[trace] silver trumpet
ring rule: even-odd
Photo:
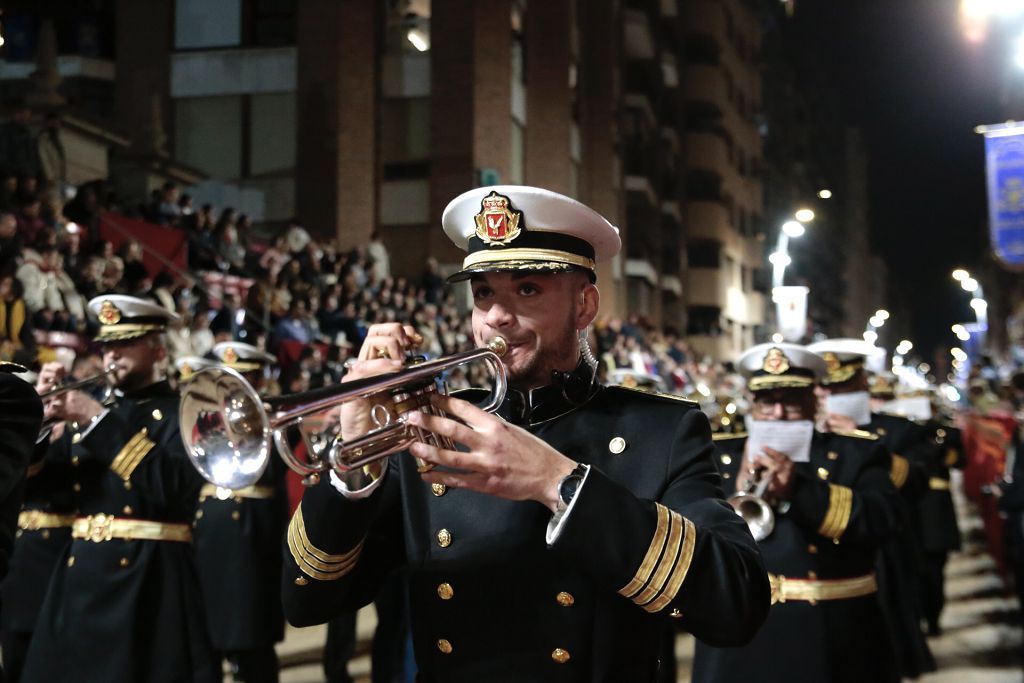
[[[72,391],[81,391],[90,392],[95,388],[103,388],[94,398],[100,403],[107,405],[114,396],[114,387],[110,380],[112,375],[117,369],[116,364],[111,364],[102,372],[84,379],[62,383],[41,394],[40,399],[45,407],[51,401]],[[55,426],[61,422],[66,421],[62,418],[51,417],[44,419],[35,443],[39,444],[48,439]]]
[[[414,442],[421,441],[449,449],[451,442],[407,423],[406,417],[413,409],[439,414],[429,401],[431,394],[447,392],[438,380],[449,370],[478,361],[485,363],[493,374],[494,385],[486,403],[478,407],[492,413],[503,403],[507,390],[507,371],[500,358],[507,350],[506,340],[495,336],[487,346],[435,360],[415,363],[395,372],[274,398],[261,397],[236,371],[222,367],[207,368],[195,373],[183,390],[179,412],[181,433],[188,456],[201,475],[212,484],[231,490],[256,484],[269,463],[272,438],[285,465],[303,477],[304,485],[316,484],[323,472],[334,469],[344,473],[408,448]],[[356,400],[369,400],[372,404],[370,416],[375,428],[363,435],[349,440],[333,439],[328,445],[303,434],[307,459],[297,458],[288,439],[288,428],[298,427],[308,417]],[[421,472],[430,468],[424,463],[420,463]]]
[[[744,490],[733,494],[728,499],[729,503],[740,517],[746,522],[755,541],[759,542],[770,536],[774,529],[775,517],[773,509],[764,498],[764,494],[774,477],[773,473],[761,467],[761,469],[751,469]]]

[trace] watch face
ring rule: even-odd
[[[582,477],[575,475],[570,475],[562,481],[559,491],[560,498],[564,504],[568,505],[574,496],[581,481],[582,481]]]

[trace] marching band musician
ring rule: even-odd
[[[447,235],[469,253],[454,280],[470,279],[474,304],[472,319],[475,342],[483,347],[497,335],[509,342],[505,357],[511,389],[496,416],[458,398],[435,398],[436,406],[452,418],[410,413],[410,424],[454,438],[458,451],[416,443],[409,452],[437,468],[423,473],[406,453],[361,471],[333,472],[307,491],[289,526],[283,585],[286,616],[296,625],[318,623],[369,602],[388,569],[408,567],[413,639],[420,681],[653,681],[656,675],[660,636],[671,619],[696,636],[718,645],[741,645],[752,637],[768,610],[769,590],[763,563],[745,525],[721,499],[707,418],[689,401],[597,384],[592,358],[579,338],[598,313],[595,262],[612,257],[621,248],[617,230],[593,210],[567,197],[537,188],[499,185],[470,191],[451,201],[442,218]],[[400,369],[402,356],[419,341],[415,331],[398,323],[371,326],[349,379]],[[343,437],[348,438],[367,432],[367,405],[343,405]]]
[[[230,660],[240,679],[249,683],[278,681],[278,664],[274,644],[284,636],[284,616],[278,595],[281,576],[281,543],[288,520],[288,510],[285,483],[286,466],[280,458],[271,457],[263,475],[255,485],[233,490],[206,484],[202,487],[194,524],[196,558],[206,609],[206,620],[212,644],[217,654]],[[215,344],[213,353],[222,366],[238,371],[258,393],[265,394],[267,371],[277,362],[275,357],[249,344],[231,341]]]
[[[53,572],[70,538],[75,511],[70,468],[55,458],[59,450],[57,446],[66,425],[62,422],[56,424],[46,437],[43,458],[29,467],[9,571],[2,585],[3,602],[0,611],[0,630],[6,681],[19,682],[32,635]],[[42,365],[35,389],[40,395],[55,388],[65,369],[58,361]],[[53,402],[48,400],[43,412],[46,418],[52,417]]]
[[[19,510],[24,495],[26,475],[30,467],[30,461],[36,449],[36,438],[39,433],[43,415],[42,405],[38,395],[29,384],[12,373],[26,370],[22,367],[11,363],[0,363],[0,579],[5,576],[11,563],[19,517]],[[5,631],[3,659],[4,669],[0,669],[0,679],[4,679],[5,671],[10,671],[12,664],[20,664],[16,657],[15,650],[11,650],[12,659],[8,659],[7,635]],[[12,608],[15,596],[5,589],[0,614],[5,614]]]
[[[727,492],[746,490],[751,477],[769,477],[764,497],[774,510],[774,529],[759,544],[771,579],[773,604],[766,623],[751,643],[743,648],[716,648],[697,642],[692,681],[708,683],[818,681],[833,683],[894,682],[900,679],[879,609],[874,565],[877,550],[896,525],[896,492],[889,478],[889,456],[876,437],[859,433],[824,433],[814,431],[816,407],[814,385],[825,369],[822,359],[796,344],[761,344],[746,351],[738,362],[753,396],[748,423],[748,435],[721,435],[716,442],[719,464]],[[776,449],[766,443],[788,444]]]
[[[879,400],[873,400],[866,365],[868,358],[877,351],[875,346],[861,339],[839,338],[820,341],[807,347],[825,360],[826,370],[817,392],[823,403],[825,430],[847,432],[859,429],[876,436],[891,454],[890,477],[900,493],[898,504],[900,522],[894,534],[881,548],[878,565],[882,609],[893,640],[902,675],[911,679],[936,669],[936,664],[921,627],[922,608],[917,587],[922,555],[920,535],[914,525],[915,516],[928,484],[926,464],[930,456],[926,428],[905,417],[874,410]],[[882,385],[877,381],[876,397]]]
[[[115,366],[110,379],[121,395],[109,409],[80,392],[70,392],[54,409],[67,423],[59,454],[72,470],[75,505],[80,515],[72,525],[72,538],[54,572],[28,652],[24,672],[24,680],[61,682],[220,681],[220,672],[211,653],[193,555],[191,521],[202,480],[183,451],[178,424],[178,398],[165,379],[166,349],[162,334],[175,315],[158,305],[130,296],[104,295],[89,301],[89,308],[101,324],[96,340],[104,348],[104,366]]]

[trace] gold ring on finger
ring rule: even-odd
[[[375,346],[376,357],[380,359],[391,359],[391,355],[389,349],[385,346]]]

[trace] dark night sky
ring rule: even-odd
[[[963,37],[957,0],[797,0],[795,18],[810,55],[834,76],[834,83],[846,122],[862,127],[869,154],[872,248],[887,261],[890,271],[890,306],[897,307],[902,296],[911,313],[912,338],[921,350],[955,342],[948,329],[953,322],[974,320],[967,296],[948,275],[958,265],[978,268],[988,250],[983,164],[983,140],[972,129],[980,123],[993,123],[1013,117],[999,101],[1006,75],[1016,76],[1018,87],[1024,87],[1024,72],[1004,68],[1011,58],[1005,36],[992,34],[984,45],[971,44]]]

